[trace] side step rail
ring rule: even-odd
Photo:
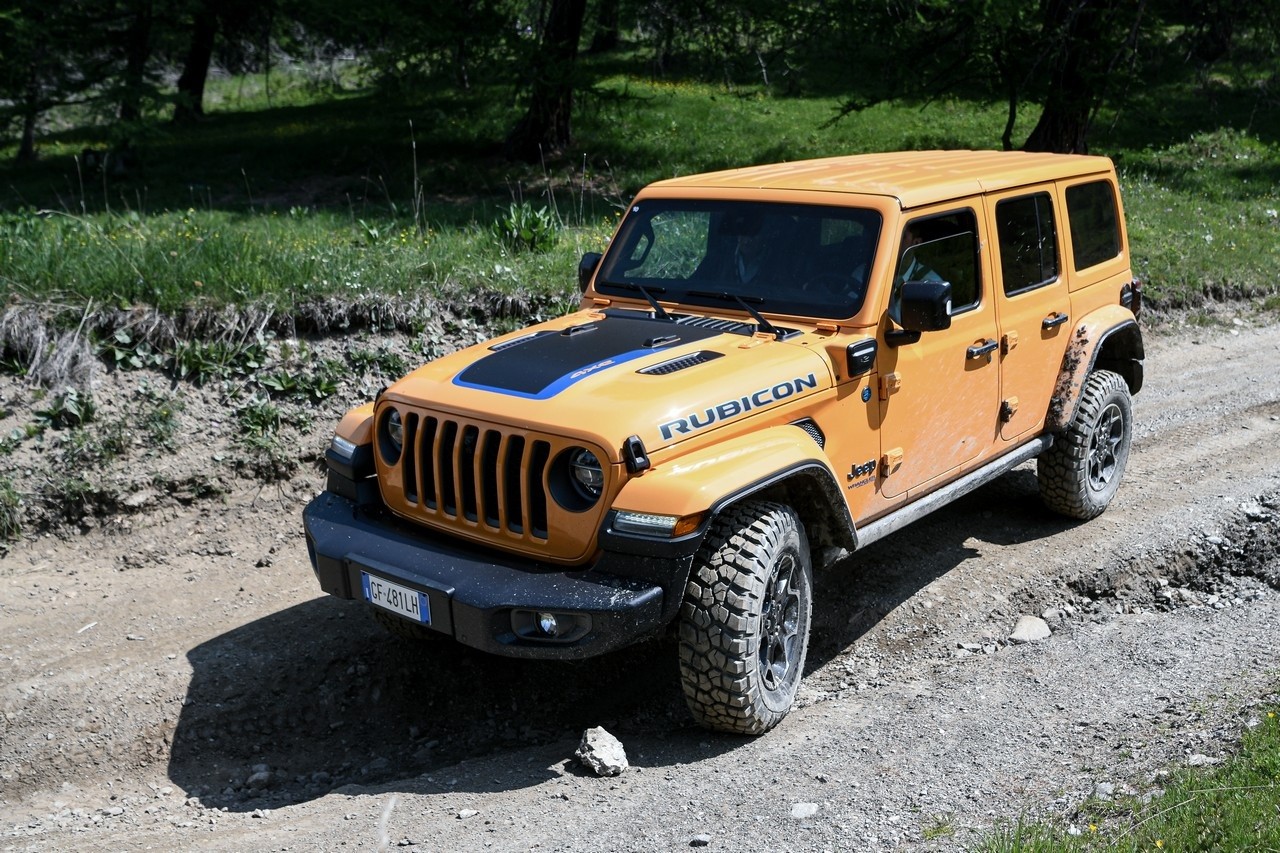
[[[856,531],[856,544],[859,549],[895,532],[975,489],[993,480],[1026,461],[1037,456],[1053,444],[1053,435],[1042,435],[931,493],[861,528]]]

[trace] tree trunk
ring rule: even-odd
[[[150,56],[153,12],[151,0],[141,0],[135,5],[134,14],[125,36],[126,64],[124,79],[124,89],[121,99],[119,115],[122,122],[136,122],[141,116],[141,105],[142,93],[145,81],[145,69]]]
[[[217,14],[214,5],[206,0],[197,7],[193,25],[192,36],[183,71],[177,83],[177,102],[173,119],[176,124],[193,121],[203,116],[203,97],[217,31]]]
[[[19,147],[15,156],[16,163],[33,163],[37,157],[34,139],[36,126],[41,110],[39,101],[40,89],[35,70],[35,62],[27,71],[27,79],[22,106],[22,127]],[[37,47],[36,54],[41,57],[43,52]]]
[[[528,110],[506,139],[506,151],[509,158],[537,162],[542,156],[562,150],[571,143],[571,118],[574,88],[573,81],[575,64],[586,10],[586,0],[552,0],[540,50],[531,67],[531,92]]]
[[[596,30],[590,48],[591,53],[605,52],[617,48],[619,41],[619,0],[601,0],[598,6]]]
[[[36,152],[34,143],[35,127],[38,116],[37,112],[31,108],[24,112],[22,119],[22,128],[20,144],[14,160],[19,163],[29,163],[36,161]]]
[[[1062,153],[1087,153],[1087,137],[1093,108],[1100,96],[1094,76],[1087,72],[1088,56],[1104,49],[1100,27],[1101,19],[1094,0],[1050,0],[1045,5],[1044,33],[1047,43],[1056,45],[1055,53],[1049,60],[1051,64],[1048,93],[1040,118],[1023,146],[1023,150]]]

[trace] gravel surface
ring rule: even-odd
[[[361,606],[318,595],[301,536],[300,507],[323,486],[317,458],[339,413],[378,378],[354,375],[337,396],[283,429],[293,454],[267,486],[237,443],[225,387],[173,387],[144,371],[104,374],[95,389],[100,421],[131,411],[142,379],[182,396],[180,443],[161,451],[140,440],[94,482],[92,511],[22,540],[0,559],[0,850],[104,849],[317,850],[345,849],[502,850],[949,850],[971,844],[998,823],[1027,815],[1071,819],[1083,799],[1153,791],[1174,766],[1213,764],[1230,752],[1280,682],[1280,327],[1244,324],[1149,334],[1146,388],[1135,399],[1135,444],[1118,498],[1101,518],[1079,525],[1043,510],[1029,465],[817,575],[812,648],[798,707],[777,730],[755,740],[714,735],[691,726],[679,692],[674,642],[663,639],[584,663],[529,663],[488,657],[445,642],[417,646],[385,636]],[[585,731],[598,725],[619,739],[629,766],[617,776],[598,776],[573,758]],[[29,420],[39,404],[30,388],[0,376],[0,433]],[[46,477],[58,435],[1,458],[23,483]],[[316,355],[339,355],[351,341],[315,342]]]

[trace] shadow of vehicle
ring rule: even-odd
[[[365,604],[322,597],[255,621],[203,643],[187,653],[194,674],[174,733],[169,766],[170,779],[210,807],[244,811],[308,801],[348,784],[372,785],[401,779],[408,790],[431,787],[421,777],[448,766],[453,790],[494,790],[493,778],[468,778],[465,761],[519,749],[556,745],[548,762],[534,764],[502,785],[533,785],[560,772],[553,755],[567,761],[583,728],[602,724],[625,742],[634,765],[664,766],[701,760],[748,742],[695,729],[687,714],[677,676],[675,640],[669,637],[582,662],[517,661],[484,654],[444,639],[422,643],[394,639],[375,624]],[[889,613],[934,580],[973,556],[969,536],[997,543],[1048,536],[1069,526],[1028,498],[1024,472],[1015,472],[818,575],[809,672],[845,652]]]

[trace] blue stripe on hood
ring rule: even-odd
[[[487,391],[533,400],[544,400],[555,396],[574,384],[595,375],[601,371],[646,355],[653,355],[654,349],[637,349],[611,357],[602,361],[587,365],[560,377],[536,392],[532,392],[466,381],[464,377],[468,371],[459,374],[452,380],[455,386]]]

